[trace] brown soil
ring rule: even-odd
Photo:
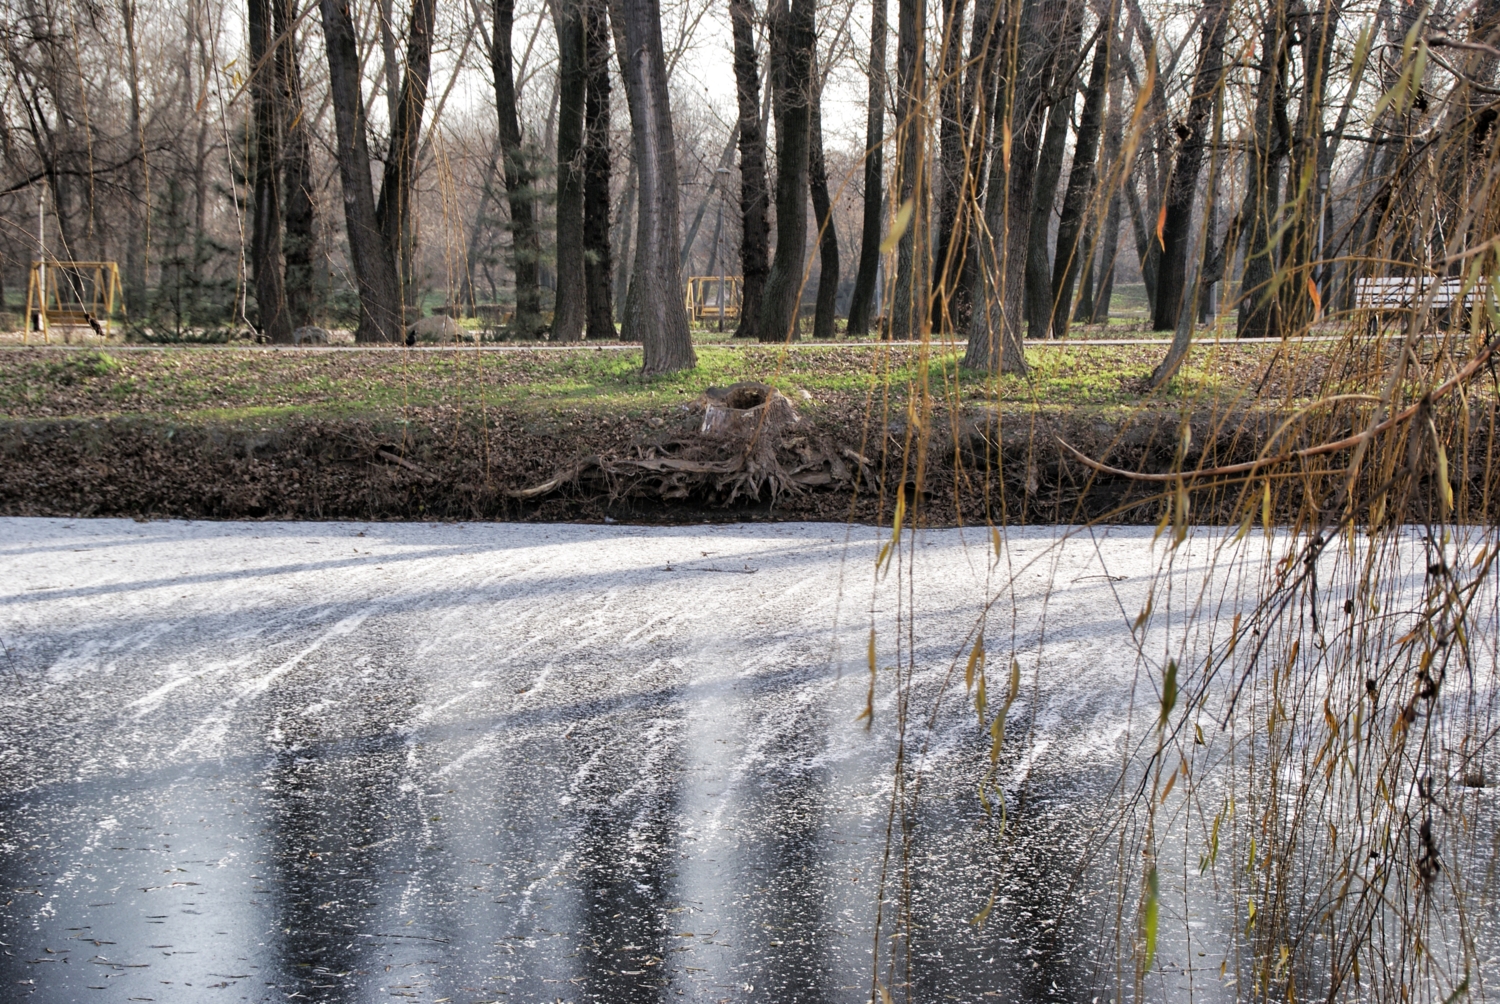
[[[406,422],[322,418],[266,424],[210,425],[141,418],[13,419],[0,423],[0,515],[115,516],[229,519],[492,520],[672,523],[749,519],[877,522],[888,518],[899,490],[928,526],[996,522],[1070,523],[1105,518],[1113,522],[1153,523],[1161,517],[1160,486],[1095,474],[1058,448],[1059,434],[1086,453],[1126,469],[1168,470],[1175,461],[1180,417],[1168,409],[1143,410],[1126,419],[973,411],[956,418],[940,407],[932,417],[921,478],[917,474],[922,435],[899,421],[871,429],[862,394],[845,399],[823,402],[816,415],[783,432],[778,448],[788,467],[815,446],[830,456],[856,454],[868,461],[823,484],[795,483],[772,498],[773,487],[729,504],[708,482],[691,482],[672,499],[574,478],[535,498],[513,497],[591,461],[660,456],[697,437],[701,416],[680,408],[671,419],[627,420],[584,414],[542,419],[533,414],[492,412],[486,425],[442,407],[409,410]],[[1196,416],[1188,467],[1253,458],[1271,426],[1270,419],[1225,421]],[[1194,494],[1194,520],[1229,519],[1241,489],[1234,486]]]

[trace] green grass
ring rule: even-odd
[[[37,349],[0,351],[0,410],[12,417],[147,415],[212,420],[308,416],[392,415],[410,409],[494,409],[543,415],[567,408],[637,417],[681,406],[710,386],[756,379],[774,384],[806,411],[875,394],[878,401],[904,401],[924,388],[937,400],[1074,408],[1107,408],[1145,403],[1144,379],[1165,350],[1156,345],[1082,346],[1062,344],[1028,348],[1029,375],[993,378],[959,369],[957,352],[934,346],[925,358],[920,348],[866,344],[813,347],[700,345],[696,369],[657,378],[642,377],[640,350],[391,352],[304,352],[261,349],[176,347],[150,351]],[[1199,349],[1159,400],[1225,400],[1242,393],[1265,375],[1274,347],[1230,345]],[[1288,359],[1287,375],[1308,366]]]

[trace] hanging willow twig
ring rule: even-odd
[[[1253,472],[1261,468],[1351,449],[1409,420],[1423,409],[1470,380],[1486,363],[1500,344],[1500,335],[1492,337],[1465,367],[1448,380],[1405,409],[1364,431],[1338,440],[1241,463],[1181,472],[1153,473],[1127,470],[1107,465],[1093,459],[1074,447],[1060,436],[1056,437],[1059,444],[1077,460],[1095,471],[1132,480],[1151,482],[1175,482]]]

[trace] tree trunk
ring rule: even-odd
[[[549,207],[555,209],[556,190],[554,177],[554,187],[549,197],[546,184],[547,168],[546,153],[555,152],[556,134],[556,117],[559,95],[559,79],[554,75],[551,80],[547,110],[543,120],[541,144],[527,144],[534,158],[533,163],[538,165],[537,178],[537,194],[533,205],[534,221],[538,234],[539,244],[550,226],[555,228],[555,212],[553,221],[547,221]],[[555,267],[555,260],[550,259],[544,244],[538,262],[538,282],[540,290],[553,292],[554,312],[557,285]],[[556,249],[554,244],[552,250],[554,257]],[[549,330],[544,323],[543,330]]]
[[[1075,87],[1070,81],[1059,100],[1051,106],[1037,163],[1025,271],[1025,308],[1028,338],[1043,339],[1051,335],[1052,297],[1049,246],[1050,226],[1054,210]],[[1070,59],[1076,51],[1076,46],[1069,46],[1065,56]]]
[[[392,123],[376,215],[378,224],[401,283],[401,304],[405,307],[412,304],[418,283],[416,272],[416,243],[413,213],[413,196],[416,180],[418,144],[430,79],[431,55],[436,0],[413,0],[407,44],[406,61],[395,119]]]
[[[1276,135],[1277,110],[1284,99],[1284,69],[1286,65],[1284,43],[1285,1],[1274,2],[1263,32],[1260,77],[1249,148],[1246,152],[1246,193],[1240,216],[1246,229],[1244,260],[1241,277],[1237,337],[1269,337],[1279,328],[1275,299],[1269,291],[1275,266],[1275,250],[1271,243],[1272,219],[1278,208],[1280,163],[1285,148]]]
[[[606,0],[582,0],[585,33],[585,61],[587,80],[585,104],[584,167],[584,279],[587,292],[587,338],[612,340],[616,337],[611,290],[612,262],[610,235],[610,81],[609,64],[610,46]]]
[[[770,33],[770,71],[777,128],[776,215],[777,245],[762,301],[759,340],[772,343],[794,340],[797,336],[799,304],[803,277],[807,231],[806,209],[808,188],[810,115],[814,37],[814,0],[773,0],[768,17]]]
[[[319,0],[329,65],[329,94],[335,120],[337,145],[336,156],[340,175],[349,248],[359,296],[360,318],[355,334],[358,342],[388,342],[403,339],[401,296],[395,264],[382,237],[377,218],[361,94],[360,71],[355,32],[347,0]]]
[[[1173,79],[1177,61],[1187,48],[1191,27],[1176,47],[1167,49],[1168,63],[1164,71],[1160,63],[1160,52],[1149,22],[1138,0],[1127,0],[1131,14],[1125,33],[1127,39],[1133,34],[1138,37],[1148,75],[1144,86],[1149,87],[1145,100],[1145,137],[1150,141],[1143,144],[1143,156],[1136,159],[1146,190],[1149,194],[1150,229],[1154,234],[1156,214],[1170,168],[1168,162],[1172,147],[1172,118],[1166,96],[1166,81]],[[1121,65],[1139,97],[1144,84],[1136,77],[1133,60],[1123,59]]]
[[[632,242],[635,230],[635,216],[638,199],[637,195],[636,166],[633,158],[627,171],[627,181],[620,201],[619,235],[618,244],[620,248],[617,267],[614,276],[614,299],[619,321],[623,324],[630,279],[630,271],[633,260],[631,253],[633,246]]]
[[[985,204],[985,228],[989,236],[976,259],[972,315],[963,366],[977,371],[1025,374],[1026,368],[1022,338],[1024,277],[1037,163],[1041,147],[1046,93],[1046,71],[1054,44],[1048,41],[1061,19],[1062,0],[1024,0],[1015,24],[1006,26],[1007,38],[1003,48],[1015,54],[1001,72],[993,133],[1000,145],[992,157]],[[1008,131],[1010,143],[1007,151],[1004,140]]]
[[[1323,301],[1328,309],[1347,309],[1345,302],[1352,298],[1352,285],[1349,281],[1353,263],[1347,255],[1332,261],[1325,260],[1336,253],[1325,243],[1319,257],[1325,259],[1319,281],[1323,291]],[[1328,139],[1324,157],[1324,164],[1337,163],[1339,149],[1343,139],[1369,63],[1367,58],[1364,63],[1352,77],[1345,92],[1339,115]],[[1334,242],[1334,248],[1346,241],[1352,240],[1358,229],[1357,225],[1351,224],[1345,227],[1340,238],[1335,238],[1335,199],[1330,191],[1326,200],[1325,215],[1326,237]],[[1354,179],[1360,177],[1369,165],[1369,159],[1361,158],[1361,164],[1356,173],[1346,184],[1358,184]],[[1371,123],[1371,134],[1375,133],[1375,124]],[[1385,0],[1381,7],[1388,7],[1389,0]],[[1377,26],[1381,18],[1376,16]]]
[[[730,4],[737,96],[741,186],[741,310],[736,338],[759,338],[761,301],[769,272],[768,188],[766,174],[766,146],[760,111],[761,84],[757,62],[754,25],[755,12],[752,0],[730,0]]]
[[[379,18],[378,28],[381,44],[383,59],[382,65],[384,80],[388,123],[395,123],[398,114],[399,78],[400,65],[397,58],[393,0],[378,0]]]
[[[1165,216],[1160,230],[1161,256],[1153,315],[1153,327],[1157,330],[1176,330],[1185,288],[1194,198],[1206,144],[1205,134],[1211,112],[1219,96],[1224,70],[1224,40],[1228,23],[1229,0],[1209,0],[1205,6],[1198,65],[1193,79],[1192,96],[1185,120],[1177,126],[1181,140],[1169,182],[1165,206]]]
[[[1093,220],[1081,236],[1079,245],[1085,261],[1077,283],[1077,305],[1071,312],[1071,322],[1090,323],[1094,313],[1094,300],[1096,269],[1096,246],[1100,228],[1097,220]],[[1063,337],[1067,333],[1065,329],[1059,337]]]
[[[150,213],[148,172],[145,138],[142,124],[138,49],[135,34],[136,0],[121,0],[120,6],[128,59],[131,143],[137,148],[127,174],[130,190],[127,194],[126,249],[124,288],[126,311],[135,310],[138,317],[145,317],[147,228]]]
[[[1056,37],[1060,39],[1044,75],[1052,99],[1037,165],[1025,273],[1025,306],[1028,337],[1038,339],[1049,337],[1053,312],[1049,247],[1050,232],[1068,130],[1077,91],[1077,66],[1079,62],[1083,8],[1082,0],[1068,0],[1064,22]]]
[[[312,197],[311,148],[308,118],[303,99],[296,33],[296,14],[292,0],[273,0],[274,23],[278,39],[277,56],[283,121],[282,188],[284,231],[282,240],[285,263],[285,295],[290,322],[293,329],[315,323],[318,300],[313,262],[316,245],[314,205]]]
[[[1371,140],[1360,183],[1365,186],[1374,186],[1374,193],[1351,234],[1350,281],[1347,293],[1350,309],[1354,308],[1356,300],[1354,284],[1359,276],[1377,276],[1387,272],[1386,262],[1395,257],[1391,246],[1395,228],[1382,225],[1389,220],[1396,187],[1388,183],[1396,164],[1408,155],[1405,142],[1391,142],[1407,129],[1397,109],[1389,105],[1368,126]],[[1400,47],[1416,13],[1410,5],[1398,15],[1390,0],[1380,0],[1374,20],[1384,33],[1386,47]],[[1374,60],[1379,70],[1378,93],[1390,93],[1402,79],[1406,61],[1394,59]],[[1244,304],[1241,300],[1241,317],[1243,325]]]
[[[883,162],[883,128],[885,104],[887,34],[886,0],[872,0],[871,44],[869,62],[862,226],[859,258],[846,332],[850,338],[867,335],[876,286],[880,255],[882,208],[884,189]]]
[[[1198,309],[1197,320],[1199,324],[1208,324],[1216,311],[1216,287],[1222,276],[1226,235],[1215,245],[1219,224],[1219,181],[1215,156],[1212,160],[1204,211],[1204,246],[1201,270],[1198,281]],[[1233,220],[1229,235],[1233,235]]]
[[[494,186],[499,167],[500,149],[497,136],[490,147],[479,187],[478,199],[469,228],[464,261],[464,269],[460,298],[471,316],[477,316],[477,296],[474,285],[474,271],[480,260],[481,242],[487,228],[486,214],[491,202],[495,200]]]
[[[658,5],[652,0],[612,0],[611,16],[626,40],[619,53],[632,127],[632,142],[638,174],[639,206],[635,261],[627,299],[621,338],[643,342],[643,372],[649,375],[673,372],[697,365],[682,300],[683,290],[678,255],[680,237],[679,194],[675,146]]]
[[[1293,205],[1291,213],[1282,221],[1282,271],[1286,278],[1280,285],[1280,320],[1284,331],[1299,331],[1316,322],[1318,309],[1310,292],[1319,278],[1318,243],[1323,205],[1323,190],[1328,181],[1330,160],[1326,158],[1325,106],[1334,37],[1338,26],[1338,3],[1325,2],[1319,11],[1302,10],[1296,32],[1302,46],[1302,83],[1297,124],[1289,144],[1288,177],[1311,179],[1306,191]],[[1452,206],[1465,202],[1462,190],[1471,174],[1466,162],[1473,144],[1455,142],[1437,171]],[[1455,106],[1450,121],[1454,132],[1464,131],[1456,121],[1464,116]],[[1441,248],[1437,256],[1444,257],[1449,249]]]
[[[540,241],[534,217],[535,182],[522,141],[512,69],[512,34],[515,0],[494,0],[491,54],[504,178],[510,210],[516,303],[511,332],[519,339],[539,338],[542,328],[539,279]]]
[[[710,205],[716,203],[714,196],[720,190],[722,178],[729,173],[729,167],[733,162],[738,136],[736,127],[731,134],[718,162],[707,189],[684,238],[679,258],[680,267],[686,272],[689,268],[692,251],[703,220]]]
[[[934,261],[932,327],[934,331],[954,331],[951,320],[950,303],[957,288],[963,260],[960,250],[965,242],[961,233],[955,243],[961,196],[969,173],[965,162],[964,121],[960,117],[962,36],[965,0],[948,0],[945,6],[943,33],[939,57],[941,69],[939,92],[940,96],[939,161],[937,207],[938,229]]]
[[[1129,181],[1124,164],[1119,163],[1123,150],[1123,114],[1122,103],[1124,99],[1123,74],[1116,74],[1110,86],[1109,110],[1106,116],[1103,162],[1109,172],[1108,178],[1111,185],[1108,207],[1103,227],[1097,284],[1090,321],[1095,324],[1108,323],[1120,237],[1122,206],[1121,186]]]
[[[1160,257],[1160,245],[1148,228],[1145,211],[1141,205],[1138,192],[1133,178],[1127,176],[1124,191],[1127,206],[1129,211],[1140,270],[1148,302],[1154,305],[1156,296],[1158,268]]]
[[[910,207],[909,223],[898,241],[896,251],[896,276],[890,320],[890,333],[893,340],[911,339],[920,323],[919,318],[925,312],[921,303],[927,288],[918,256],[926,256],[925,233],[928,180],[925,161],[925,25],[925,0],[898,0],[898,31],[896,104],[898,157],[895,180],[899,207]]]
[[[960,210],[956,218],[948,249],[939,249],[939,263],[951,273],[946,282],[951,290],[946,306],[949,328],[953,332],[967,332],[971,319],[980,215],[976,207],[982,204],[985,192],[985,168],[988,161],[990,126],[994,119],[996,97],[994,87],[1000,55],[1002,5],[992,0],[977,0],[970,42],[968,74],[965,79],[960,114],[967,128],[966,173],[960,192]]]
[[[830,339],[834,337],[836,303],[840,268],[838,242],[834,224],[823,145],[821,111],[821,82],[815,66],[813,71],[810,130],[809,175],[810,192],[818,234],[820,265],[813,335],[814,339]]]
[[[1185,284],[1172,343],[1165,357],[1149,377],[1149,385],[1153,390],[1161,388],[1175,375],[1190,351],[1194,324],[1199,315],[1205,292],[1209,291],[1216,280],[1215,271],[1221,266],[1222,246],[1215,251],[1213,238],[1216,229],[1219,153],[1223,148],[1222,90],[1215,90],[1211,111],[1214,131],[1211,141],[1213,152],[1209,165],[1210,181],[1205,199],[1202,247],[1196,276],[1191,276]]]
[[[273,343],[290,343],[292,331],[285,300],[281,254],[281,211],[278,187],[280,117],[276,76],[276,62],[272,48],[272,23],[271,0],[249,0],[247,21],[255,160],[253,171],[251,262],[261,332]]]
[[[186,279],[188,289],[193,291],[192,310],[196,312],[203,304],[200,298],[204,283],[204,273],[211,247],[207,226],[210,159],[217,155],[215,129],[208,112],[206,99],[200,98],[193,107],[196,124],[192,166],[193,213],[193,233]],[[211,23],[210,18],[204,17],[198,2],[194,0],[193,35],[197,50],[200,83],[205,83],[216,72],[215,61],[209,52],[207,23]],[[60,214],[59,225],[63,227],[65,218]],[[71,241],[65,246],[76,246]]]
[[[557,342],[582,340],[587,316],[587,293],[584,275],[584,185],[583,142],[587,82],[585,32],[581,0],[558,0],[553,6],[559,54],[559,101],[557,139],[556,258],[557,277],[552,336]]]
[[[1090,319],[1092,324],[1108,324],[1117,264],[1122,211],[1122,200],[1119,192],[1115,192],[1111,197],[1103,228],[1097,285]]]
[[[1091,265],[1094,248],[1083,240],[1085,220],[1094,197],[1097,156],[1109,79],[1113,30],[1112,22],[1101,25],[1083,108],[1080,118],[1074,153],[1061,213],[1052,278],[1051,298],[1053,303],[1052,331],[1055,337],[1065,337],[1072,316],[1074,287],[1081,265]],[[1091,303],[1088,310],[1079,312],[1081,317],[1093,314]]]
[[[1500,61],[1492,48],[1500,36],[1500,0],[1482,0],[1473,7],[1466,34],[1472,45],[1456,62],[1461,74],[1439,128],[1450,138],[1438,160],[1438,176],[1443,179],[1443,199],[1453,208],[1445,212],[1441,232],[1447,245],[1441,253],[1445,257],[1464,246],[1473,247],[1493,235],[1493,211],[1475,211],[1494,197],[1477,195],[1489,186],[1490,179],[1485,177],[1495,157],[1495,108],[1485,106],[1494,100],[1493,84]],[[1314,15],[1311,34],[1316,41],[1307,46],[1307,72],[1312,72],[1315,62],[1323,63],[1314,107],[1320,109],[1326,93],[1327,68],[1339,12],[1338,0],[1324,0],[1322,16]],[[1325,146],[1321,138],[1321,113],[1316,123],[1304,121],[1303,136],[1319,135],[1321,179],[1329,174],[1341,128],[1336,128]]]

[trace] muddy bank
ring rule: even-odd
[[[1173,470],[1183,443],[1183,414],[1169,408],[1066,415],[1042,411],[936,410],[925,433],[901,420],[867,416],[860,401],[823,408],[782,431],[776,452],[791,477],[753,497],[714,490],[711,479],[628,481],[608,474],[611,462],[668,457],[700,433],[701,413],[685,408],[641,420],[574,412],[541,417],[492,412],[483,422],[438,408],[409,412],[403,421],[368,418],[290,420],[267,423],[205,424],[146,418],[12,419],[0,423],[0,515],[231,519],[481,520],[676,523],[746,519],[886,522],[899,491],[927,525],[1081,522],[1156,523],[1162,516],[1162,486],[1094,472],[1065,452],[1058,438],[1120,469],[1154,471]],[[1280,423],[1280,415],[1193,414],[1184,463],[1187,468],[1253,460]],[[1467,452],[1452,451],[1460,499],[1470,506],[1493,507],[1484,458],[1489,437],[1486,415],[1471,423]],[[1210,524],[1230,519],[1243,485],[1194,491],[1191,519]],[[1322,492],[1325,476],[1278,495],[1278,508],[1299,508],[1307,491]],[[1316,442],[1339,428],[1327,425],[1284,433],[1279,445]],[[526,498],[518,495],[552,481],[556,486]]]

